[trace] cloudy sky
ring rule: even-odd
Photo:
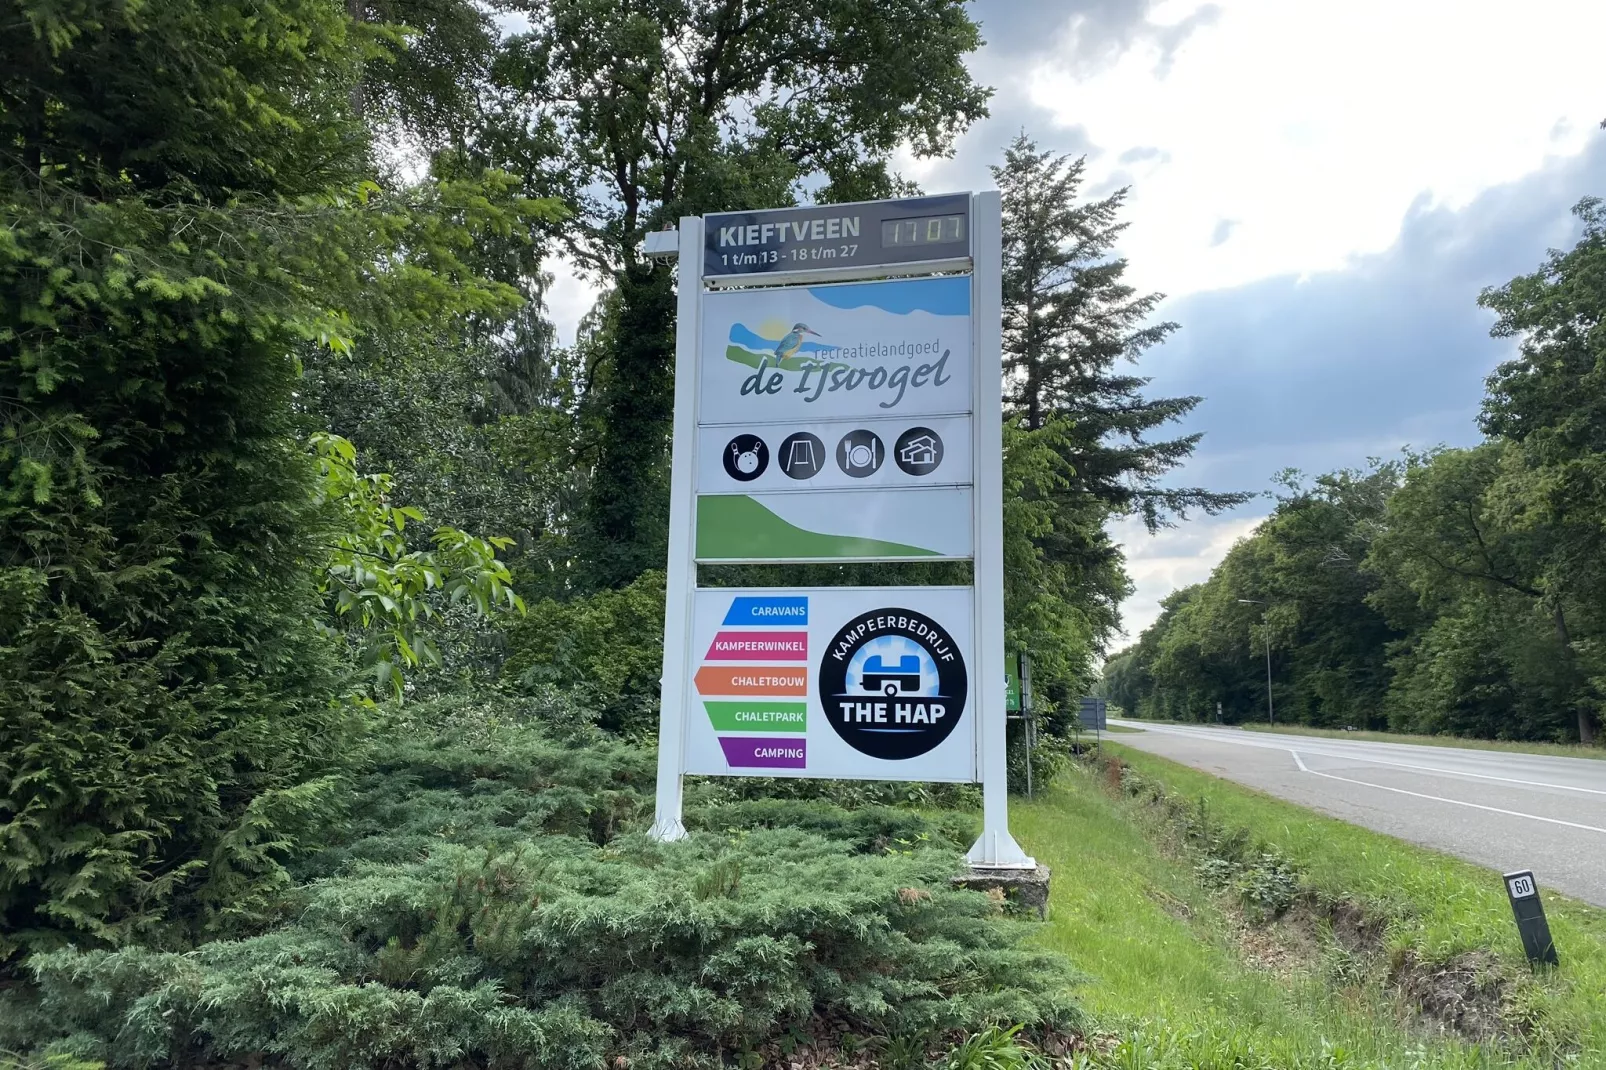
[[[1123,252],[1137,286],[1169,295],[1159,314],[1183,328],[1139,365],[1159,394],[1201,394],[1207,398],[1183,429],[1206,432],[1196,457],[1173,481],[1234,490],[1266,490],[1273,472],[1292,465],[1313,474],[1412,446],[1471,443],[1483,378],[1509,349],[1486,335],[1491,318],[1474,304],[1478,290],[1535,268],[1548,248],[1569,245],[1576,233],[1568,209],[1584,194],[1606,194],[1606,90],[1598,44],[1606,38],[1606,3],[1597,0],[1274,0],[977,0],[972,9],[988,42],[971,66],[996,91],[991,116],[966,134],[951,160],[903,162],[903,171],[931,192],[987,188],[1004,144],[1023,128],[1047,148],[1088,155],[1091,194],[1131,185]],[[1130,638],[1155,618],[1160,596],[1201,578],[1269,509],[1263,499],[1225,516],[1190,521],[1154,537],[1122,527],[1137,592],[1124,608]],[[550,303],[565,339],[590,299],[582,286],[560,279]]]

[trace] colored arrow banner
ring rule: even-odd
[[[741,596],[733,599],[723,621],[723,625],[732,626],[757,625],[787,625],[804,626],[808,624],[808,600],[806,596],[786,597],[759,597]]]
[[[721,631],[716,636],[705,657],[707,661],[757,660],[771,658],[782,661],[807,661],[807,632],[761,631]]]
[[[784,732],[805,732],[807,704],[803,702],[772,702],[748,700],[731,701],[704,701],[705,706],[715,731]]]
[[[733,768],[789,768],[806,769],[806,740],[802,738],[763,738],[720,736],[718,740],[727,763]]]
[[[696,672],[694,680],[698,693],[707,696],[729,696],[750,695],[773,696],[802,696],[807,694],[808,670],[804,667],[772,666],[719,666],[705,665]]]

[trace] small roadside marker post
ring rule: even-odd
[[[1504,880],[1526,955],[1531,965],[1546,964],[1552,966],[1560,965],[1532,870],[1505,873]]]

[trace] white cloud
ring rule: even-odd
[[[1070,56],[1042,63],[1028,80],[1030,98],[1068,126],[1079,125],[1102,151],[1091,166],[1093,182],[1124,169],[1134,186],[1123,247],[1138,285],[1175,294],[1237,284],[1278,273],[1336,269],[1354,254],[1379,251],[1391,242],[1408,207],[1422,195],[1449,206],[1463,205],[1482,190],[1535,171],[1551,157],[1578,153],[1606,110],[1598,42],[1606,38],[1606,4],[1596,0],[1533,0],[1517,6],[1485,0],[1221,0],[1217,17],[1196,27],[1165,64],[1161,43],[1141,38],[1120,57],[1089,71]],[[1154,22],[1180,24],[1203,5],[1169,0],[1150,13]],[[1159,148],[1161,154],[1119,164],[1121,154],[1139,147]],[[1224,218],[1237,222],[1225,240],[1211,244]]]
[[[595,283],[583,276],[568,258],[560,253],[549,257],[542,267],[552,275],[552,283],[545,293],[545,302],[548,316],[556,329],[559,346],[569,346],[574,344],[579,321],[590,311],[598,296],[599,290]]]
[[[1234,544],[1266,519],[1265,514],[1247,517],[1231,516],[1193,521],[1183,526],[1163,529],[1151,536],[1140,520],[1132,519],[1112,525],[1112,534],[1124,549],[1135,592],[1123,606],[1124,639],[1117,646],[1133,642],[1161,614],[1160,600],[1176,589],[1205,580]]]

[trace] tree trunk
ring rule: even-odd
[[[613,334],[610,367],[601,391],[602,424],[596,468],[582,513],[579,549],[586,583],[593,588],[623,587],[647,569],[664,567],[667,542],[667,446],[672,432],[675,294],[668,272],[637,264],[618,275],[619,305]]]
[[[1556,600],[1552,606],[1552,616],[1558,639],[1561,644],[1569,684],[1576,684],[1579,675],[1575,670],[1575,660],[1570,638],[1570,634],[1560,602]],[[1593,745],[1596,738],[1591,714],[1586,700],[1583,694],[1574,699],[1574,705],[1580,742],[1585,745]]]

